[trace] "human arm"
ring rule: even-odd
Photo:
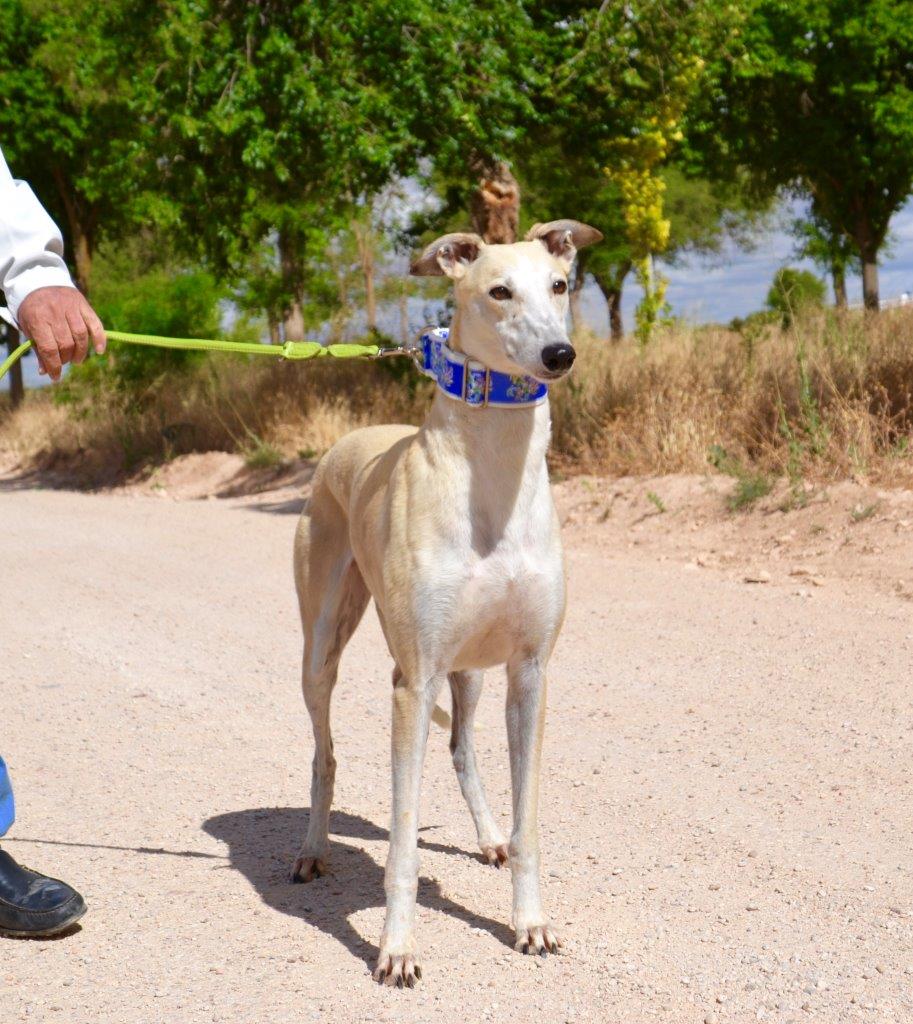
[[[59,230],[26,183],[14,179],[0,151],[0,287],[6,298],[9,316],[35,344],[41,366],[55,381],[59,378],[62,364],[71,361],[80,362],[85,358],[90,340],[96,352],[103,353],[106,342],[103,326],[87,301],[74,285],[63,259],[63,242]]]

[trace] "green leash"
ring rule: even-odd
[[[288,360],[306,360],[314,358],[375,358],[398,353],[402,350],[385,349],[373,344],[340,343],[324,346],[316,342],[287,342],[281,345],[269,345],[210,339],[189,339],[161,337],[113,331],[107,331],[107,338],[111,342],[187,351],[213,351],[246,355],[259,355],[276,357]],[[17,348],[0,366],[0,380],[34,345],[30,339]]]

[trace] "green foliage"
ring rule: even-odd
[[[787,453],[786,468],[791,490],[783,508],[803,508],[809,499],[804,487],[803,470],[807,460],[824,458],[827,454],[830,436],[809,371],[805,343],[800,341],[796,349],[798,415],[791,421],[781,395],[777,397],[778,431],[786,445]]]
[[[851,518],[854,523],[858,523],[866,521],[874,516],[878,509],[878,504],[874,503],[864,506],[861,504],[857,505],[851,512]]]
[[[662,172],[682,139],[682,118],[704,78],[705,57],[725,34],[727,10],[705,0],[637,0],[623,4],[580,5],[559,26],[552,45],[559,53],[548,115],[558,129],[567,151],[588,156],[615,187],[620,200],[624,238],[631,251],[626,264],[634,269],[645,295],[637,313],[637,334],[643,344],[665,312],[665,280],[653,270],[652,255],[663,253],[670,241],[671,224],[664,211],[666,183]]]
[[[253,469],[270,469],[277,468],[283,465],[285,461],[283,454],[277,447],[264,441],[258,436],[252,434],[247,445],[242,448],[242,453],[247,467]]]
[[[749,314],[744,317],[734,317],[729,324],[730,329],[745,334],[751,333],[758,337],[762,334],[766,328],[779,322],[780,318],[776,311],[770,310],[760,310]]]
[[[664,309],[663,282],[648,275],[646,265],[652,253],[718,248],[724,231],[738,219],[723,214],[733,204],[720,201],[724,189],[714,189],[714,203],[708,200],[709,186],[703,185],[701,210],[687,200],[693,175],[671,170],[667,163],[678,143],[678,121],[701,78],[702,56],[723,33],[725,19],[708,0],[637,1],[627,4],[526,4],[526,18],[505,20],[503,28],[520,51],[531,56],[537,73],[528,74],[526,88],[532,110],[521,107],[513,123],[514,137],[501,140],[498,155],[509,158],[523,189],[522,223],[569,215],[596,225],[606,234],[603,243],[580,254],[577,273],[592,276],[609,302],[617,306],[625,277],[636,268],[649,293],[643,312],[648,331]],[[449,150],[430,154],[435,162],[432,182],[442,201],[439,209],[418,219],[415,234],[464,228],[468,194],[476,183],[464,159],[455,159]],[[663,201],[673,175],[677,206],[675,218],[665,215]]]
[[[769,494],[773,487],[773,481],[766,475],[748,468],[736,457],[732,455],[719,445],[713,445],[708,453],[708,461],[721,472],[734,478],[736,482],[735,488],[727,499],[727,505],[731,511],[739,511],[747,509],[758,500]]]
[[[647,499],[656,509],[658,514],[662,514],[667,511],[667,507],[659,495],[652,491],[648,491],[646,495]]]
[[[789,326],[800,312],[824,306],[826,290],[825,284],[810,271],[787,267],[782,267],[776,271],[766,302],[769,309],[780,314],[784,326]]]
[[[704,177],[695,177],[682,166],[673,163],[662,170],[665,185],[664,198],[664,213],[670,223],[669,242],[660,257],[665,264],[674,265],[685,255],[720,256],[726,242],[732,242],[744,249],[751,249],[757,231],[768,223],[772,201],[755,197],[738,183],[720,182]]]
[[[734,490],[727,500],[727,505],[731,511],[741,511],[747,509],[757,501],[769,494],[773,486],[773,481],[764,474],[747,472],[736,478],[736,485]]]
[[[103,250],[96,263],[93,304],[108,329],[171,337],[210,338],[220,336],[220,304],[226,293],[209,272],[198,268],[186,268],[162,256],[160,240],[146,236],[120,247]],[[113,344],[107,371],[99,371],[106,362],[93,360],[81,367],[74,367],[69,376],[71,387],[87,383],[99,372],[109,372],[119,384],[129,389],[141,388],[169,369],[179,369],[200,363],[204,357],[200,353]],[[248,325],[243,319],[239,324],[239,333],[250,333]]]
[[[167,58],[158,74],[164,165],[169,193],[174,197],[174,222],[188,248],[205,253],[222,273],[237,274],[247,258],[274,231],[279,245],[278,277],[268,280],[271,305],[288,309],[303,301],[313,261],[321,259],[355,205],[373,197],[394,175],[413,172],[421,155],[433,152],[437,159],[466,160],[470,152],[495,150],[532,111],[528,87],[537,80],[528,56],[525,6],[517,0],[499,4],[413,0],[254,5],[242,0],[176,0],[160,35]]]
[[[17,176],[26,179],[69,236],[67,251],[81,285],[88,287],[91,254],[100,239],[121,237],[155,204],[146,189],[151,186],[151,129],[148,112],[154,105],[153,76],[157,62],[153,31],[161,9],[140,0],[1,0],[0,7],[0,132],[6,157]]]
[[[796,254],[799,258],[809,258],[833,277],[838,304],[846,302],[845,285],[845,276],[854,264],[858,265],[859,258],[851,238],[837,229],[822,216],[814,206],[807,217],[798,219],[792,224],[792,232],[797,241]],[[843,289],[843,293],[839,295],[839,289]]]
[[[893,0],[750,0],[722,5],[713,0],[632,0],[624,4],[518,0],[389,0],[259,3],[236,0],[109,0],[0,0],[0,137],[16,172],[29,179],[64,228],[83,285],[98,243],[125,239],[139,224],[167,229],[191,267],[204,262],[248,312],[264,313],[273,328],[293,313],[306,328],[339,333],[371,287],[366,257],[383,254],[382,235],[370,218],[378,195],[404,175],[431,177],[444,199],[436,219],[465,223],[466,198],[481,160],[509,159],[524,187],[524,221],[569,214],[601,226],[607,242],[582,253],[579,274],[592,276],[616,308],[625,278],[633,269],[647,293],[637,319],[642,341],[665,315],[664,281],[653,260],[671,265],[682,252],[717,253],[727,237],[744,243],[774,195],[796,189],[812,197],[812,218],[799,229],[801,252],[840,277],[853,251],[872,267],[892,214],[909,192],[913,178],[913,27],[910,3]],[[405,291],[381,293],[405,309]],[[175,288],[178,308],[191,301]],[[140,290],[163,289],[149,278]]]
[[[828,225],[830,237],[850,236],[856,252],[872,271],[891,219],[910,193],[913,175],[913,5],[895,0],[752,0],[737,7],[741,22],[729,45],[721,49],[711,68],[715,84],[691,118],[693,151],[701,151],[707,173],[747,173],[755,189],[767,195],[784,188],[800,190],[813,198],[817,216]],[[868,304],[877,303],[873,272],[866,297]]]

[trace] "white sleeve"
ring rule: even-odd
[[[46,286],[74,286],[63,258],[63,241],[59,230],[26,182],[14,180],[0,150],[0,290],[4,292],[10,316],[15,320],[21,303],[30,292]]]

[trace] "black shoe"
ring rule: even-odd
[[[0,936],[41,938],[55,935],[67,929],[82,917],[86,910],[86,905],[81,895],[64,882],[43,876],[18,864],[8,853],[0,849]]]

